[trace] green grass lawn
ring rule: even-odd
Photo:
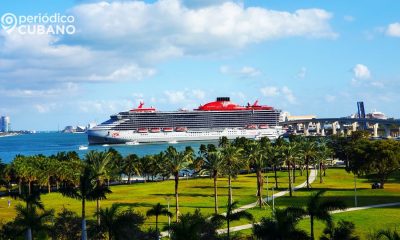
[[[174,196],[174,181],[151,183],[140,183],[128,185],[111,186],[113,193],[109,195],[107,200],[101,201],[101,207],[107,207],[115,203],[125,207],[130,207],[144,214],[153,205],[159,202],[167,206],[166,198],[170,196],[170,211],[174,212],[175,201]],[[276,199],[275,206],[282,208],[289,206],[304,206],[305,202],[310,194],[320,189],[326,189],[325,198],[338,198],[344,200],[350,208],[354,206],[354,179],[352,174],[348,174],[342,169],[328,169],[323,183],[319,183],[319,178],[313,183],[310,191],[303,189],[295,192],[293,197],[286,196]],[[202,213],[208,215],[212,214],[214,210],[213,185],[212,179],[206,178],[181,179],[179,183],[179,191],[180,209],[181,213],[192,212],[197,208],[201,209]],[[352,221],[356,224],[357,232],[364,236],[370,232],[372,228],[384,228],[397,221],[397,216],[400,216],[400,208],[386,208],[382,209],[373,209],[339,214],[335,215],[335,219],[343,219]],[[400,182],[397,175],[385,185],[385,189],[371,189],[370,182],[363,178],[357,179],[358,206],[400,201]],[[255,174],[244,174],[233,181],[233,198],[241,205],[252,203],[256,201],[256,179]],[[47,209],[53,208],[58,212],[64,207],[75,211],[80,215],[81,208],[80,201],[63,197],[58,193],[42,194],[42,201]],[[227,179],[221,177],[218,182],[219,204],[219,211],[224,213],[227,200]],[[14,207],[17,201],[12,199],[12,208],[7,208],[7,198],[0,199],[0,220],[5,221],[12,219],[15,215]],[[261,208],[257,207],[248,211],[254,215],[257,222],[262,216],[271,216],[271,207]],[[287,189],[287,172],[279,172],[279,191]],[[87,217],[92,218],[95,211],[95,202],[87,202]],[[147,218],[145,227],[155,227],[155,218]],[[316,237],[320,234],[324,227],[322,223],[316,223]],[[305,176],[297,176],[295,186],[305,181]],[[269,187],[274,186],[273,174],[269,172]],[[300,226],[308,231],[308,220],[303,220]],[[244,220],[233,222],[232,226],[250,223]],[[160,217],[161,226],[167,224],[168,218]],[[245,230],[244,235],[252,230]],[[266,190],[263,195],[266,196]]]
[[[106,200],[101,201],[101,207],[110,207],[113,203],[118,204],[122,207],[130,207],[144,214],[153,205],[159,202],[164,205],[167,205],[167,198],[170,197],[170,211],[175,213],[174,180],[158,182],[139,183],[128,185],[111,186],[113,193],[107,196]],[[198,178],[196,179],[181,179],[179,182],[179,203],[181,213],[192,212],[197,208],[201,209],[203,214],[212,214],[214,211],[213,180],[209,178]],[[239,205],[245,205],[256,201],[256,178],[255,174],[240,175],[232,182],[234,200],[239,202]],[[76,212],[80,215],[81,211],[81,202],[77,200],[64,197],[58,193],[43,194],[41,198],[44,204],[46,209],[55,209],[57,213],[64,207],[72,210]],[[218,180],[218,196],[219,211],[224,213],[227,200],[227,194],[228,190],[226,177]],[[0,199],[0,219],[4,221],[11,220],[15,215],[14,207],[8,208],[7,203],[8,198]],[[278,183],[282,188],[287,187],[287,172],[278,172]],[[93,218],[95,212],[96,202],[87,202],[86,213],[89,218]],[[146,226],[155,226],[155,218],[152,217],[146,220]],[[168,220],[166,217],[160,217],[161,226],[167,224]],[[269,179],[270,186],[275,183],[271,172]],[[304,181],[305,177],[298,176],[296,182],[300,183]],[[12,206],[16,205],[18,201],[12,199]]]

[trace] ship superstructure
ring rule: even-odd
[[[145,108],[143,103],[134,109],[113,115],[106,121],[88,131],[89,144],[135,143],[167,142],[213,140],[218,139],[223,136],[233,139],[237,137],[258,138],[266,136],[272,139],[277,137],[284,132],[278,126],[280,111],[268,106],[259,105],[257,100],[254,104],[249,104],[242,106],[232,103],[228,97],[219,97],[216,101],[201,105],[192,111],[183,110],[175,111],[157,111],[154,107]]]

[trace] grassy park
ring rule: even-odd
[[[171,212],[175,205],[173,196],[174,184],[172,180],[161,182],[136,183],[128,185],[111,186],[112,193],[105,200],[101,201],[101,207],[109,207],[115,203],[125,207],[131,207],[135,210],[143,213],[158,202],[167,205],[167,199],[170,198],[170,204]],[[338,198],[344,200],[350,208],[354,206],[354,178],[352,174],[348,173],[342,168],[327,169],[324,183],[319,183],[318,177],[312,184],[312,189],[309,191],[302,189],[295,192],[293,197],[284,196],[275,200],[275,207],[280,208],[291,206],[303,206],[310,193],[322,189],[328,190],[323,197],[330,198]],[[213,188],[211,178],[203,178],[187,179],[183,178],[180,182],[180,205],[182,213],[192,212],[198,207],[202,213],[209,215],[213,214]],[[357,233],[365,237],[371,230],[390,226],[395,227],[394,219],[400,214],[400,206],[391,208],[378,208],[338,214],[334,215],[335,220],[343,219],[350,220],[355,223]],[[362,206],[400,201],[400,183],[395,179],[400,176],[395,174],[389,180],[385,189],[371,189],[371,182],[365,178],[357,178],[357,188],[358,206]],[[241,205],[252,203],[256,201],[255,191],[256,187],[255,174],[241,174],[233,182],[233,198]],[[81,206],[80,201],[65,197],[58,193],[42,194],[42,200],[46,208],[53,208],[58,212],[64,207],[74,211],[79,214]],[[219,211],[224,213],[227,200],[227,178],[218,178]],[[11,220],[15,215],[15,209],[7,206],[7,198],[2,198],[0,206],[0,218],[4,221]],[[257,222],[262,217],[271,215],[271,208],[267,206],[263,208],[256,207],[247,211],[254,215]],[[286,189],[288,184],[287,171],[278,172],[278,183],[280,187],[279,191]],[[96,202],[87,202],[87,215],[89,219],[94,217]],[[149,217],[144,224],[145,227],[154,227],[155,223],[154,217]],[[321,233],[324,227],[323,223],[317,222],[316,227],[317,236]],[[295,185],[305,181],[305,173],[301,177],[298,171]],[[310,223],[306,220],[302,220],[299,226],[307,230]],[[159,221],[162,226],[167,225],[168,221],[167,217],[161,216]],[[272,173],[268,173],[269,177],[269,186],[271,187],[275,184]],[[233,226],[250,223],[248,221],[242,220],[233,223]],[[241,234],[251,233],[250,229],[245,231]],[[17,204],[17,200],[12,200],[13,205]],[[268,194],[272,194],[271,188]],[[266,196],[266,190],[263,195]]]

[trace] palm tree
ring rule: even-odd
[[[310,139],[311,138],[306,138],[300,145],[300,149],[301,155],[304,160],[304,164],[306,168],[306,177],[307,189],[311,188],[310,187],[309,178],[309,167],[317,157],[318,150],[318,146],[316,142],[315,141]]]
[[[323,190],[321,190],[316,193],[311,195],[307,203],[306,207],[306,211],[310,218],[311,240],[314,240],[314,220],[316,219],[324,221],[328,224],[332,224],[332,218],[330,214],[330,211],[338,210],[342,210],[346,209],[346,205],[343,201],[336,199],[332,200],[328,200],[322,201],[322,195],[326,192]]]
[[[91,167],[92,175],[93,173],[96,177],[96,187],[100,189],[100,188],[104,188],[105,183],[105,179],[109,179],[110,175],[110,161],[113,153],[104,151],[104,152],[91,151],[85,155],[87,164]],[[100,197],[96,199],[96,212],[98,213],[100,208],[100,198],[104,197],[102,196],[98,196]],[[100,219],[98,214],[97,216],[97,224],[100,225]],[[112,191],[107,188],[109,190],[104,192],[105,194],[110,193]]]
[[[228,201],[231,205],[233,201],[232,194],[232,187],[231,180],[236,177],[240,170],[246,166],[246,161],[242,158],[242,154],[243,150],[244,149],[229,145],[225,147],[221,151],[224,162],[225,167],[224,171],[227,176],[228,174]]]
[[[166,159],[164,162],[164,167],[165,169],[169,174],[174,176],[175,186],[175,197],[176,207],[175,205],[176,213],[175,211],[176,217],[176,221],[178,221],[179,211],[179,197],[178,193],[179,179],[179,172],[184,169],[188,167],[188,165],[192,162],[193,158],[193,151],[190,147],[185,149],[184,151],[178,152],[174,147],[170,146],[169,146],[166,151],[165,157]]]
[[[214,215],[212,219],[215,221],[221,220],[226,221],[227,225],[227,239],[229,240],[230,238],[230,222],[233,221],[239,220],[244,218],[249,220],[253,220],[253,218],[252,214],[245,211],[235,211],[235,210],[237,207],[238,202],[234,202],[231,204],[228,202],[226,214],[222,215],[223,214],[218,215]]]
[[[201,214],[200,210],[196,209],[194,213],[190,213],[182,214],[179,218],[179,222],[171,224],[171,227],[166,227],[171,233],[171,239],[174,240],[215,240],[220,239],[217,233],[217,229],[222,226],[222,220],[214,218],[208,218]]]
[[[258,206],[262,207],[263,203],[262,193],[263,185],[263,176],[262,171],[266,165],[266,157],[268,150],[265,148],[269,148],[269,144],[265,143],[263,147],[260,142],[254,140],[245,145],[245,154],[248,159],[250,163],[250,167],[256,171],[257,189]]]
[[[32,240],[33,235],[32,232],[34,231],[45,230],[49,230],[49,226],[46,225],[46,221],[47,223],[53,215],[53,210],[48,211],[38,212],[36,206],[24,207],[22,205],[18,204],[15,208],[17,214],[15,218],[14,223],[18,226],[25,228],[26,232],[26,239],[28,240]]]
[[[159,215],[165,215],[171,217],[172,217],[172,213],[167,210],[169,209],[167,209],[159,203],[158,203],[155,205],[150,209],[146,212],[146,216],[155,216],[156,218],[156,228],[157,234],[159,233],[158,226],[158,219]]]
[[[380,239],[393,240],[400,240],[400,233],[396,230],[392,230],[388,229],[386,230],[382,230],[378,231],[376,235],[376,239]]]
[[[275,188],[278,189],[278,183],[277,168],[282,165],[282,156],[283,150],[282,152],[283,145],[279,145],[278,142],[279,138],[276,142],[274,142],[269,150],[268,155],[270,159],[270,162],[273,168],[274,174],[275,184]]]
[[[327,144],[323,142],[318,145],[318,146],[316,158],[318,162],[319,166],[319,173],[320,183],[323,183],[323,176],[322,171],[324,172],[324,176],[325,176],[325,172],[326,160],[328,157],[332,156],[333,152],[332,151],[327,145]]]
[[[323,233],[324,235],[320,237],[320,240],[357,240],[361,239],[359,237],[354,235],[355,230],[355,226],[354,223],[347,221],[342,220],[338,222],[338,226],[336,227],[335,228],[334,224],[330,224],[324,229]]]
[[[283,159],[284,159],[288,169],[288,176],[289,192],[291,198],[292,196],[293,189],[292,182],[291,171],[291,167],[294,161],[294,159],[296,159],[298,155],[298,147],[299,145],[295,142],[290,142],[284,144],[281,149],[282,152],[281,152]]]
[[[81,219],[82,217],[82,231],[81,240],[87,240],[86,217],[85,211],[86,209],[86,201],[94,201],[100,199],[105,199],[107,193],[111,193],[107,186],[103,185],[96,184],[98,176],[94,174],[92,168],[89,166],[85,165],[80,175],[79,179],[79,183],[77,187],[73,184],[68,184],[61,188],[60,187],[60,192],[65,196],[76,199],[81,200],[82,210]]]
[[[306,213],[302,208],[293,207],[289,207],[285,209],[276,209],[271,218],[262,217],[260,224],[253,224],[253,233],[257,239],[262,240],[283,240],[290,239],[303,240],[307,240],[310,238],[305,231],[298,228],[297,225]]]
[[[214,194],[214,213],[218,215],[218,200],[217,183],[218,177],[225,166],[223,157],[221,151],[211,147],[204,151],[202,159],[202,164],[201,166],[203,171],[208,172],[211,178],[212,177],[213,178]]]
[[[140,175],[139,163],[139,159],[138,155],[134,154],[129,154],[129,155],[125,157],[123,161],[122,172],[128,176],[128,184],[131,184],[131,178],[132,174],[135,174]]]
[[[145,238],[144,234],[139,227],[144,223],[144,217],[140,214],[136,213],[130,209],[120,212],[119,209],[119,205],[113,204],[110,208],[100,209],[98,214],[101,219],[100,229],[104,229],[108,236],[107,236],[109,240],[120,239],[143,239]]]

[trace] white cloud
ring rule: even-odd
[[[343,17],[344,20],[348,22],[352,22],[356,19],[354,17],[350,15],[347,15]]]
[[[357,64],[353,69],[354,77],[357,79],[369,79],[371,76],[370,69],[369,71],[368,67],[362,64]]]
[[[290,89],[286,86],[284,86],[280,88],[273,86],[268,86],[260,89],[260,92],[266,97],[274,97],[279,96],[283,97],[283,99],[291,104],[296,104],[296,98],[293,93],[291,89]]]
[[[305,78],[307,73],[307,69],[304,67],[302,67],[297,74],[297,78],[302,79],[304,79]]]
[[[328,94],[326,95],[325,96],[325,101],[331,103],[335,101],[336,100],[336,96]]]
[[[192,90],[192,92],[193,96],[200,100],[204,99],[205,97],[205,92],[203,90],[196,89]]]
[[[127,110],[134,108],[135,106],[132,101],[128,100],[92,100],[88,101],[79,101],[75,104],[81,112],[90,113],[101,113],[106,114],[119,112],[124,109]]]
[[[284,86],[281,91],[282,91],[282,93],[285,97],[288,102],[292,104],[295,104],[296,103],[296,99],[292,91],[293,90],[291,90],[286,86]]]
[[[166,96],[169,102],[175,104],[175,103],[184,102],[186,98],[185,96],[185,92],[183,91],[164,91],[164,93]]]
[[[190,54],[202,54],[221,49],[226,49],[232,47],[242,47],[248,44],[277,38],[297,36],[308,37],[318,37],[332,38],[338,36],[332,30],[329,24],[332,14],[322,9],[300,9],[293,12],[277,11],[259,7],[246,7],[240,3],[228,2],[196,8],[190,8],[184,5],[178,0],[160,0],[153,3],[146,3],[141,1],[115,2],[108,3],[104,2],[78,5],[72,11],[78,21],[79,33],[76,37],[118,47],[127,45],[136,46],[147,46],[149,50],[162,49],[168,49],[172,46],[175,52]]]
[[[272,87],[265,87],[260,89],[261,93],[266,97],[273,97],[279,95],[280,93],[279,89],[276,87],[270,86]]]
[[[34,109],[39,113],[47,113],[53,110],[57,107],[57,105],[53,103],[49,103],[51,104],[36,104],[34,105]]]
[[[383,88],[384,87],[384,83],[377,81],[373,81],[372,83],[371,81],[371,86],[379,88]]]
[[[400,23],[398,22],[390,24],[389,24],[386,30],[386,35],[394,37],[400,37]]]
[[[242,77],[255,77],[260,75],[261,73],[261,71],[253,67],[247,66],[245,66],[241,68],[239,72]]]
[[[113,72],[107,75],[102,76],[95,74],[92,75],[87,78],[90,81],[117,81],[136,80],[141,80],[143,79],[154,75],[156,71],[154,69],[146,68],[142,68],[136,65],[137,64],[132,64],[134,65],[131,65],[114,70]]]
[[[240,68],[235,68],[225,65],[219,67],[219,69],[220,73],[225,74],[235,75],[244,78],[250,78],[259,76],[262,72],[258,69],[254,67],[250,66],[244,66]]]

